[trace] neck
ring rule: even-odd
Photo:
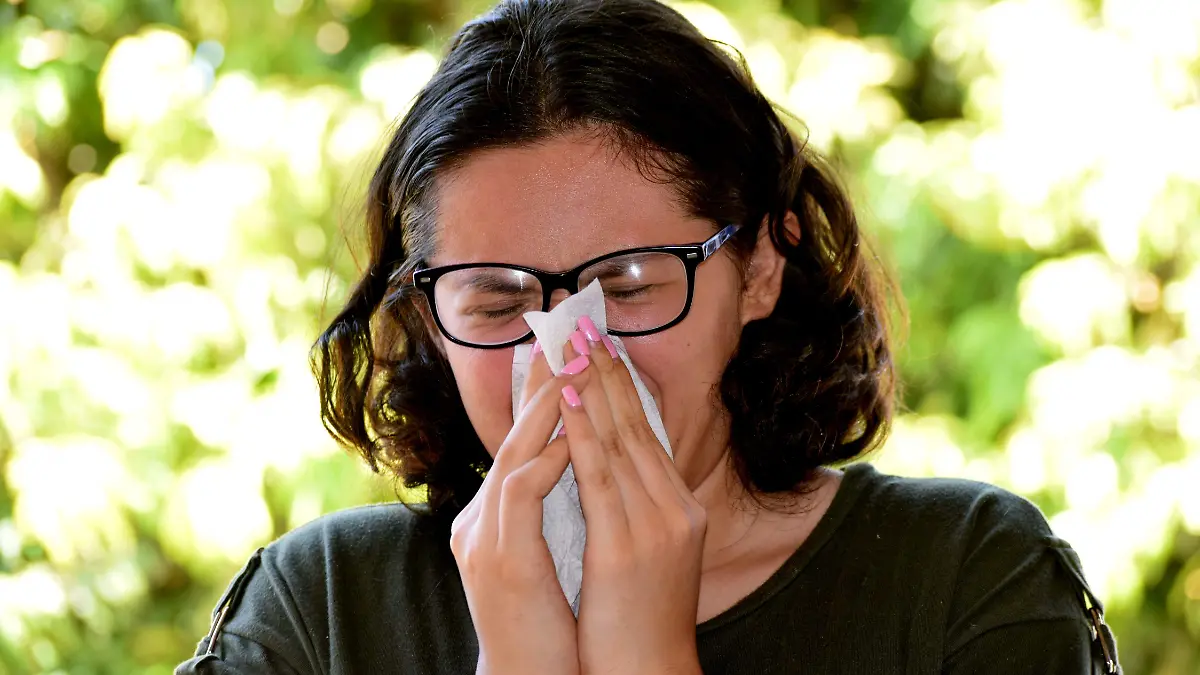
[[[703,556],[703,568],[726,557],[738,548],[737,544],[746,536],[763,509],[747,494],[733,467],[727,429],[723,434],[709,434],[706,442],[693,444],[687,457],[676,457],[680,460],[678,467],[685,482],[706,511],[707,526]]]
[[[702,565],[705,570],[721,566],[761,544],[763,533],[768,530],[801,528],[808,531],[824,513],[824,508],[809,508],[815,505],[827,504],[836,490],[840,473],[820,468],[814,477],[813,489],[791,500],[772,500],[770,510],[760,504],[747,492],[734,468],[727,433],[721,441],[692,445],[688,456],[681,458],[679,468],[686,483],[705,510],[707,524]]]

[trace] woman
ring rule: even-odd
[[[815,155],[795,139],[740,65],[672,10],[651,0],[510,0],[460,30],[439,69],[401,122],[372,181],[368,213],[370,266],[313,351],[326,426],[370,463],[428,491],[424,506],[377,505],[331,514],[294,531],[254,555],[218,605],[211,632],[177,673],[1007,673],[1087,673],[1099,662],[1077,559],[1029,502],[991,486],[956,480],[914,480],[881,475],[865,463],[834,470],[877,446],[889,425],[894,387],[885,293],[845,196]],[[562,356],[573,363],[557,375],[536,355],[514,422],[510,388],[514,346],[532,339],[523,312],[548,309],[595,277],[604,285],[610,323],[657,402],[675,454],[673,463],[650,431],[625,366],[587,317]],[[559,586],[541,529],[541,503],[569,462],[574,466],[588,533],[577,619]],[[663,247],[695,244],[693,260]],[[567,432],[547,442],[561,416]]]

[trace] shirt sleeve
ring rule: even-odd
[[[210,643],[207,637],[201,640],[195,656],[176,667],[173,675],[300,675],[280,655],[269,648],[251,639],[225,631],[222,632],[213,650],[208,649]]]
[[[200,641],[194,656],[175,667],[174,675],[315,675],[319,672],[305,625],[287,583],[272,564],[271,550],[259,548],[231,582],[214,609],[210,631]]]
[[[1060,563],[1057,549],[1070,546],[1054,537],[1040,509],[1021,497],[996,489],[980,494],[971,507],[967,547],[956,582],[947,635],[945,675],[1089,675],[1101,672],[1094,657],[1089,620],[1077,578]]]

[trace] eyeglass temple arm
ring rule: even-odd
[[[703,254],[703,260],[706,260],[714,253],[730,238],[741,228],[741,224],[730,224],[722,229],[702,244]]]

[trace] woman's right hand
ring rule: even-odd
[[[499,449],[478,493],[454,520],[451,530],[451,548],[459,569],[479,644],[478,674],[495,675],[542,673],[550,675],[576,675],[579,671],[575,618],[557,579],[554,564],[542,532],[542,503],[570,462],[565,438],[549,439],[560,417],[559,402],[565,385],[587,375],[553,375],[542,354],[535,354],[515,424]]]

